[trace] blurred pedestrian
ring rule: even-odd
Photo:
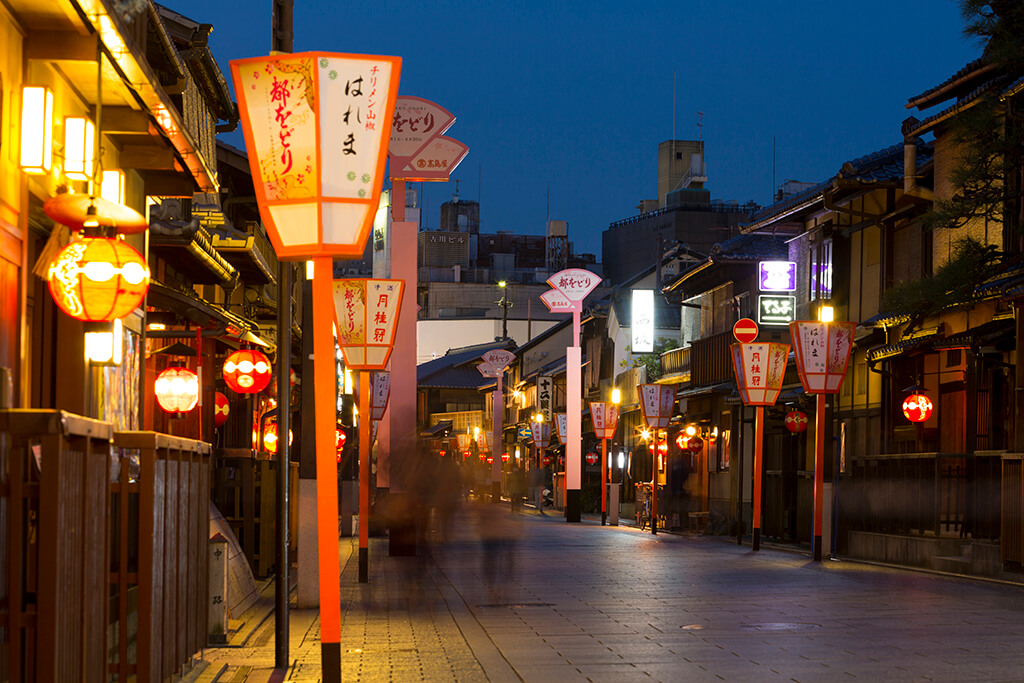
[[[542,515],[544,515],[542,492],[544,480],[543,471],[540,467],[535,466],[530,469],[529,474],[529,484],[532,498],[534,498],[537,511]]]

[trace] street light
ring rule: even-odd
[[[502,291],[502,297],[499,303],[502,307],[502,340],[508,339],[507,332],[507,310],[510,303],[507,299],[507,295],[506,291],[507,283],[504,279],[498,282],[498,284]]]

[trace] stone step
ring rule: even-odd
[[[958,555],[956,556],[933,556],[930,560],[930,565],[933,570],[962,574],[969,574],[971,570],[971,561],[970,556]]]

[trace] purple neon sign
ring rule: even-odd
[[[796,290],[796,262],[764,261],[759,263],[759,285],[760,291],[792,292]]]

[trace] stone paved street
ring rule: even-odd
[[[496,515],[490,509],[477,521],[474,507],[465,512],[451,541],[433,546],[429,558],[387,558],[386,539],[373,539],[369,585],[357,584],[355,554],[348,557],[343,574],[342,678],[347,681],[732,681],[1024,681],[1024,587],[838,561],[815,564],[804,554],[763,548],[758,554],[720,537],[652,535],[627,527],[603,527],[591,520],[569,526],[556,515]],[[288,672],[273,672],[273,618],[268,618],[243,647],[208,649],[205,658],[210,665],[199,680],[240,681],[316,681],[321,676],[316,612],[295,611],[291,623],[293,665]],[[490,544],[479,541],[480,527]]]

